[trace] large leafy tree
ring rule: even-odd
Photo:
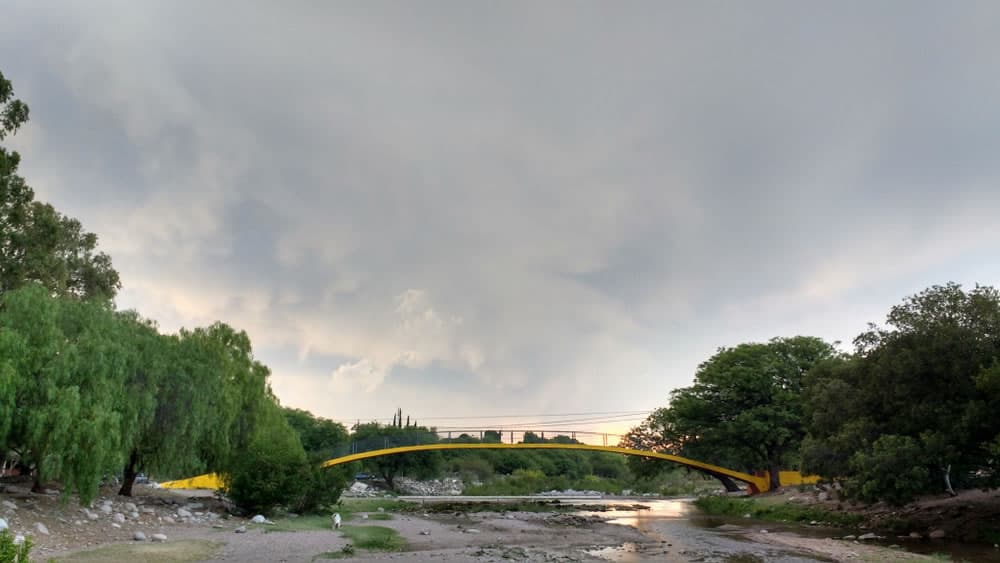
[[[436,432],[425,427],[415,426],[384,425],[373,422],[354,426],[352,437],[358,451],[364,451],[410,445],[430,444],[439,440]],[[366,470],[380,475],[390,489],[395,489],[395,478],[400,475],[412,476],[420,478],[433,476],[439,471],[442,464],[442,457],[440,451],[428,451],[381,456],[364,460],[362,465]]]
[[[807,391],[807,417],[810,435],[803,449],[805,467],[830,478],[845,479],[849,490],[865,500],[885,499],[901,504],[923,489],[953,492],[955,487],[965,486],[980,468],[988,474],[996,473],[996,456],[989,451],[1000,430],[996,414],[997,401],[995,371],[1000,351],[1000,293],[990,287],[977,287],[968,292],[955,283],[930,287],[890,309],[885,327],[873,326],[855,339],[856,356],[840,365],[832,365],[811,375]],[[884,461],[892,457],[885,452],[906,453],[906,462],[920,467],[920,471],[908,474],[911,485],[904,490],[889,486],[896,467]]]
[[[335,456],[335,450],[345,446],[348,442],[348,432],[344,425],[324,418],[318,417],[307,411],[283,406],[283,413],[290,426],[298,433],[304,449],[311,458],[324,460]]]
[[[779,471],[782,466],[794,462],[803,436],[801,389],[804,375],[816,364],[835,356],[835,348],[818,338],[799,336],[790,338],[776,338],[766,343],[750,343],[722,349],[698,367],[693,386],[673,391],[668,407],[655,411],[642,430],[634,433],[636,439],[653,440],[654,447],[696,459],[746,471],[766,470],[770,472],[771,488],[780,486]],[[659,436],[648,436],[653,429]]]
[[[47,204],[36,201],[34,191],[17,172],[21,156],[0,146],[0,295],[29,283],[40,283],[55,295],[68,295],[86,298],[112,299],[120,287],[119,274],[113,269],[109,255],[97,251],[97,236],[84,230],[78,220],[63,215]],[[0,140],[13,133],[28,120],[28,107],[13,97],[13,86],[0,72]]]
[[[66,493],[76,490],[84,502],[93,497],[103,475],[117,465],[121,442],[120,403],[125,374],[125,353],[119,328],[111,311],[101,303],[51,298],[45,288],[35,285],[4,294],[0,311],[0,344],[7,374],[13,376],[13,407],[6,442],[34,472],[36,491],[46,479],[57,479],[64,484]]]

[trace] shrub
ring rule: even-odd
[[[14,538],[10,532],[6,529],[0,532],[0,563],[28,563],[29,559],[29,555],[32,545],[31,539],[27,538],[19,545],[14,543]]]

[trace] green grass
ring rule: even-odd
[[[349,525],[341,527],[341,533],[351,541],[355,547],[374,551],[402,551],[405,547],[405,541],[395,530],[381,526],[367,525]]]
[[[418,505],[415,503],[393,499],[377,498],[348,498],[341,501],[335,509],[335,510],[341,514],[344,520],[355,519],[359,513],[369,513],[369,518],[371,518],[376,514],[381,514],[378,508],[382,508],[386,513],[404,511]]]
[[[389,520],[393,520],[393,515],[389,513],[385,512],[377,512],[368,514],[370,520],[382,521]]]
[[[326,514],[314,514],[310,515],[306,515],[295,518],[283,518],[275,519],[273,525],[265,524],[250,524],[251,527],[263,529],[267,532],[289,532],[319,530],[330,530],[332,527],[332,520],[330,515]]]
[[[863,518],[857,515],[833,512],[806,505],[785,503],[767,500],[762,502],[755,499],[744,499],[716,496],[710,496],[697,499],[694,504],[705,513],[716,515],[743,516],[748,513],[754,518],[773,521],[798,522],[807,522],[815,521],[837,526],[851,526],[859,524]]]
[[[181,540],[162,543],[122,543],[85,551],[81,551],[58,559],[50,560],[62,563],[118,563],[124,561],[139,563],[180,563],[198,561],[212,558],[224,544],[205,540]]]

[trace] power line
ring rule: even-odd
[[[646,410],[636,410],[634,411],[601,411],[566,413],[554,413],[495,415],[442,416],[432,416],[426,417],[414,416],[413,418],[420,421],[435,420],[484,420],[506,418],[535,418],[548,417],[553,418],[567,416],[592,416],[601,415],[626,416],[647,415],[652,411]],[[358,420],[364,420],[370,422],[387,421],[394,420],[390,417],[380,418],[371,418],[359,417],[361,418],[341,419],[333,419],[339,422],[354,422]]]

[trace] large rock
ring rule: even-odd
[[[9,526],[7,522],[4,518],[0,518],[0,531],[6,530],[10,527]]]
[[[129,512],[135,512],[137,511],[137,507],[134,503],[130,502],[126,502],[124,505],[124,511]]]
[[[167,536],[163,534],[159,533],[155,534],[152,534],[151,539],[155,542],[163,542],[167,541]]]
[[[124,524],[126,520],[124,515],[120,513],[114,513],[112,517],[112,521],[117,524]]]
[[[183,518],[188,518],[192,517],[192,513],[188,510],[184,508],[178,508],[177,513],[178,517]]]
[[[3,500],[0,504],[2,504],[2,506],[11,510],[16,510],[17,506],[15,502],[8,500]]]
[[[34,526],[36,532],[42,535],[49,535],[50,533],[46,526],[40,522],[36,522]]]
[[[136,531],[133,536],[133,540],[136,541],[146,541],[146,536],[144,533],[140,531]]]

